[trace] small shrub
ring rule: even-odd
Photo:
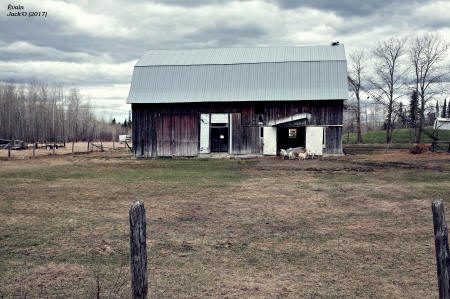
[[[420,144],[414,144],[410,149],[410,153],[413,154],[421,154],[431,150],[430,146],[422,143],[418,143]]]

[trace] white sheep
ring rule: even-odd
[[[316,152],[308,150],[307,149],[306,154],[308,158],[314,159],[316,154],[314,153]]]
[[[285,158],[288,157],[288,152],[284,149],[280,149],[280,155],[283,159],[287,159]]]
[[[299,152],[298,155],[298,159],[301,160],[305,160],[307,157],[307,153],[305,152]]]
[[[288,156],[289,160],[293,160],[297,158],[296,157],[294,151],[292,151],[292,150],[288,152]]]

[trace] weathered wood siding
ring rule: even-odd
[[[306,124],[304,120],[295,125],[317,125],[326,127],[326,146],[325,153],[336,154],[342,153],[341,139],[343,115],[343,100],[334,100],[332,101],[305,101],[291,102],[287,101],[267,102],[238,102],[204,103],[149,104],[132,104],[133,122],[133,147],[136,156],[141,157],[172,156],[196,156],[199,151],[199,118],[201,113],[230,113],[231,128],[230,137],[232,138],[231,149],[232,154],[257,154],[262,153],[262,145],[259,128],[260,128],[259,119],[262,115],[263,125],[271,121],[299,113],[309,113],[313,116]]]
[[[249,123],[242,120],[242,115],[246,115],[239,113],[231,113],[231,125],[232,149],[231,154],[241,154],[262,153],[262,143],[259,136],[259,126],[244,125],[243,123]]]
[[[342,127],[340,126],[334,126],[330,127],[326,127],[325,130],[325,144],[326,148],[324,150],[324,154],[342,154]]]
[[[156,129],[157,151],[157,156],[170,156],[174,155],[181,156],[196,156],[198,153],[199,127],[199,115],[191,114],[156,114]]]

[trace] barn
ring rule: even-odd
[[[437,118],[435,121],[434,125],[434,129],[446,130],[450,130],[450,118]]]
[[[134,67],[131,85],[127,101],[132,107],[132,130],[133,150],[136,157],[195,156],[212,153],[275,155],[283,148],[303,147],[321,155],[342,155],[343,105],[348,96],[346,59],[343,45],[328,46],[229,48],[172,50],[153,50],[146,52]]]

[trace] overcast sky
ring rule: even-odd
[[[255,46],[290,46],[328,44],[332,41],[339,41],[345,45],[347,54],[356,48],[372,48],[378,41],[394,36],[413,36],[420,33],[437,32],[450,43],[450,1],[380,0],[284,0],[248,1],[204,0],[107,1],[101,0],[94,1],[82,0],[65,1],[43,0],[38,1],[0,0],[0,81],[26,82],[32,78],[47,82],[62,82],[66,87],[77,86],[85,97],[90,99],[98,114],[123,120],[130,108],[126,102],[134,64],[147,49],[159,49]],[[47,18],[7,16],[9,12],[8,4],[24,6],[23,12],[36,11],[47,12]]]

